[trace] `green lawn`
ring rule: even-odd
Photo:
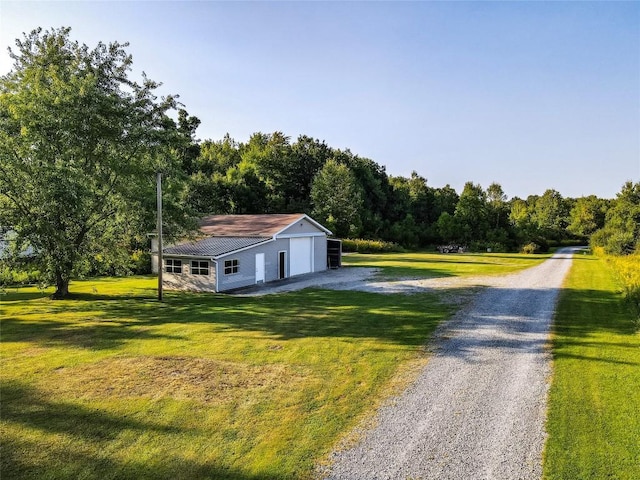
[[[243,298],[205,294],[168,293],[164,305],[155,302],[154,278],[81,280],[71,285],[74,300],[51,301],[36,289],[11,290],[1,300],[1,478],[170,479],[224,478],[229,479],[306,478],[317,461],[389,392],[398,375],[425,361],[422,346],[436,326],[452,309],[430,295],[392,296],[365,293],[311,290],[259,298]]]
[[[73,300],[52,301],[35,288],[11,289],[1,297],[0,328],[0,409],[0,478],[65,479],[254,479],[311,477],[313,469],[342,438],[426,362],[423,347],[437,325],[453,311],[433,294],[383,295],[360,292],[312,290],[259,297],[235,297],[208,294],[166,293],[166,303],[155,301],[155,279],[147,277],[72,282]],[[543,258],[518,255],[349,255],[350,264],[384,263],[387,276],[410,270],[413,276],[496,274],[536,264]]]
[[[547,428],[549,435],[545,451],[544,474],[545,479],[587,480],[592,479],[640,479],[640,333],[637,329],[632,312],[622,300],[622,294],[610,267],[597,257],[577,255],[561,296],[556,317],[553,343],[554,375],[550,392]]]
[[[415,253],[348,254],[343,257],[343,264],[351,266],[382,268],[384,277],[413,277],[420,278],[476,275],[499,275],[511,273],[522,269],[534,266],[549,258],[552,254],[536,255],[510,254],[506,253],[480,254],[471,253],[459,254],[443,254],[419,252]]]

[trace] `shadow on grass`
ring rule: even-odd
[[[620,295],[607,291],[588,289],[563,289],[562,294],[562,300],[571,306],[562,310],[561,322],[555,324],[555,331],[558,335],[568,338],[584,339],[598,332],[607,332],[625,335],[632,335],[635,331],[635,327],[632,321],[613,321],[609,317],[620,318],[631,317]]]
[[[160,339],[178,339],[182,337],[149,331],[140,328],[140,321],[125,321],[121,318],[107,318],[102,311],[97,316],[92,312],[84,325],[82,320],[68,321],[55,319],[34,321],[11,317],[4,318],[1,323],[0,343],[25,341],[36,342],[46,346],[71,345],[78,347],[98,350],[115,348],[125,341],[133,339],[141,340]],[[80,311],[76,308],[70,308],[66,311]]]
[[[27,427],[50,433],[70,434],[77,437],[83,437],[91,441],[109,441],[116,437],[122,430],[151,431],[163,433],[179,433],[178,429],[153,423],[115,417],[105,412],[94,409],[86,409],[78,405],[62,402],[52,401],[33,388],[14,381],[0,383],[0,390],[2,394],[2,421],[21,424]]]
[[[175,292],[165,294],[165,303],[159,303],[154,299],[137,297],[133,298],[85,294],[76,295],[74,300],[52,302],[45,299],[32,304],[29,314],[17,314],[2,320],[2,342],[35,341],[45,345],[64,344],[93,349],[109,349],[129,340],[165,339],[180,338],[162,333],[157,327],[170,324],[208,324],[220,331],[261,331],[282,340],[305,337],[378,338],[388,342],[416,346],[423,345],[430,331],[450,312],[450,307],[440,304],[433,295],[383,295],[371,293],[306,289],[302,291],[259,297],[235,297],[222,295]],[[86,312],[86,322],[82,317]]]
[[[173,292],[166,294],[164,304],[148,297],[89,294],[76,294],[73,300],[52,302],[45,299],[29,303],[31,312],[3,319],[1,342],[31,341],[46,345],[68,345],[97,350],[116,348],[123,343],[132,340],[182,339],[179,333],[167,334],[161,326],[173,324],[205,324],[220,332],[257,331],[282,340],[310,337],[376,338],[389,343],[411,346],[422,346],[435,327],[453,309],[438,302],[435,296],[430,294],[384,295],[373,293],[306,289],[301,291],[258,297],[237,297],[222,295]],[[486,307],[492,309],[484,318],[472,319],[458,328],[462,330],[497,325],[510,335],[506,340],[479,336],[462,339],[450,354],[473,360],[475,351],[495,346],[514,351],[537,351],[544,348],[546,340],[526,338],[539,327],[538,314],[529,310],[545,303],[544,298],[550,291],[543,289],[489,289],[481,295],[491,295]],[[603,331],[626,334],[634,333],[634,325],[596,321],[578,311],[575,317],[555,326],[559,346],[573,342],[585,342],[594,332]],[[588,290],[564,290],[562,295],[569,295],[582,309],[607,311],[624,308],[618,296],[608,291]],[[465,295],[466,290],[451,289],[441,291],[449,296]],[[508,302],[514,302],[512,310],[494,311],[493,305],[508,307]],[[562,348],[555,355],[563,355]],[[86,322],[82,317],[86,312]]]
[[[180,434],[183,430],[169,426],[117,416],[95,409],[48,399],[35,389],[16,382],[5,382],[1,384],[2,400],[2,422],[6,425],[16,424],[38,434],[51,435],[49,443],[34,439],[33,435],[16,437],[5,433],[0,439],[2,454],[0,461],[0,471],[3,479],[43,478],[58,479],[76,478],[97,479],[201,479],[264,480],[271,477],[263,475],[253,475],[212,463],[200,462],[183,458],[163,455],[137,461],[130,458],[118,462],[118,456],[92,453],[94,449],[84,449],[81,443],[70,443],[65,437],[106,446],[124,432],[129,431],[136,433],[165,435]]]
[[[635,325],[621,296],[611,291],[588,289],[563,289],[554,331],[553,359],[568,359],[621,365],[640,366],[640,362],[635,360],[638,343]],[[620,341],[628,338],[628,342]],[[616,355],[610,354],[614,350]]]

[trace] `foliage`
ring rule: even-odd
[[[480,185],[467,182],[464,187],[455,210],[454,218],[457,224],[458,234],[458,240],[463,243],[467,244],[485,239],[489,228],[488,209],[486,198],[486,194]]]
[[[605,217],[609,203],[592,195],[591,196],[578,198],[571,210],[569,218],[570,222],[566,229],[573,234],[583,237],[589,236],[598,230],[604,227]]]
[[[549,189],[540,196],[532,195],[525,200],[518,198],[509,199],[500,185],[493,182],[486,190],[480,185],[468,181],[460,195],[448,185],[440,188],[429,186],[426,178],[413,171],[409,177],[387,175],[383,166],[345,150],[335,149],[320,141],[303,135],[293,142],[281,132],[266,134],[257,132],[246,143],[238,142],[226,135],[223,140],[215,142],[208,140],[202,143],[200,157],[195,161],[185,201],[202,215],[216,213],[235,213],[304,212],[316,217],[341,237],[353,236],[396,243],[406,248],[420,248],[443,243],[462,243],[473,247],[478,251],[518,251],[530,243],[536,243],[541,251],[547,251],[549,242],[558,243],[569,240],[583,244],[594,229],[601,226],[611,203],[593,196],[580,199],[563,198],[558,191]],[[248,174],[239,176],[239,170]]]
[[[4,262],[0,262],[0,287],[35,284],[41,283],[41,275],[39,271],[32,268],[30,269],[18,269]]]
[[[601,257],[612,267],[622,291],[624,297],[634,315],[637,328],[640,329],[640,252],[630,255],[623,256],[605,255],[603,247],[597,247],[593,251]]]
[[[564,237],[564,233],[567,226],[567,222],[569,209],[564,199],[560,193],[552,189],[547,189],[541,197],[537,198],[532,216],[532,220],[537,229],[545,238],[550,239],[559,240]]]
[[[534,242],[530,242],[522,247],[522,253],[527,254],[532,254],[539,253],[540,251],[540,246]]]
[[[606,214],[604,226],[593,234],[591,238],[591,246],[596,247],[603,247],[606,253],[617,255],[630,254],[640,248],[640,182],[626,182],[608,210]]]
[[[314,207],[312,213],[315,219],[326,225],[336,236],[341,237],[357,234],[361,231],[360,217],[362,206],[362,194],[353,174],[347,166],[330,158],[315,176],[311,190],[311,199]]]
[[[347,238],[342,240],[342,248],[343,252],[371,253],[388,252],[402,252],[406,250],[399,245],[391,242],[387,242],[379,240],[355,239],[351,239]]]
[[[424,364],[423,343],[452,310],[433,295],[382,295],[366,293],[310,290],[255,298],[166,292],[163,305],[156,302],[153,277],[123,279],[106,278],[73,282],[74,296],[63,304],[50,301],[34,287],[3,295],[1,316],[2,400],[0,470],[3,478],[174,479],[296,479],[312,477],[314,464],[324,458],[340,439],[401,385],[401,377],[410,378],[412,369]]]
[[[638,441],[640,393],[640,336],[622,299],[611,271],[604,261],[589,255],[575,255],[572,268],[561,293],[557,309],[552,345],[552,352],[554,363],[546,427],[548,434],[544,457],[543,476],[546,480],[601,479],[640,479],[640,445]]]
[[[155,172],[161,170],[179,176],[179,164],[192,140],[188,125],[197,125],[197,121],[188,122],[186,112],[181,112],[182,130],[168,115],[179,107],[176,99],[170,96],[159,99],[153,94],[159,84],[143,75],[142,84],[129,79],[132,60],[125,50],[126,44],[112,43],[108,45],[100,43],[93,49],[70,40],[68,27],[49,31],[36,30],[16,41],[17,51],[9,50],[14,63],[13,70],[0,79],[0,225],[9,226],[18,233],[18,243],[34,247],[43,279],[56,284],[55,297],[66,297],[70,279],[91,270],[91,259],[99,255],[117,265],[127,260],[132,245],[145,241],[144,234],[152,229],[155,204]],[[166,219],[175,234],[189,225],[184,209],[174,203],[180,186],[175,181],[166,183]]]

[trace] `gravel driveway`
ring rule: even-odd
[[[434,354],[415,382],[401,395],[378,412],[374,428],[362,433],[360,442],[354,448],[333,453],[330,466],[324,475],[327,479],[539,479],[541,475],[541,456],[545,438],[544,426],[550,365],[550,356],[545,347],[559,289],[570,267],[572,249],[563,249],[544,263],[519,273],[480,282],[492,286],[481,291],[462,311],[439,329],[433,346]]]

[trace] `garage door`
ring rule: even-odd
[[[292,276],[312,272],[312,237],[303,237],[301,238],[290,238],[290,275]]]

